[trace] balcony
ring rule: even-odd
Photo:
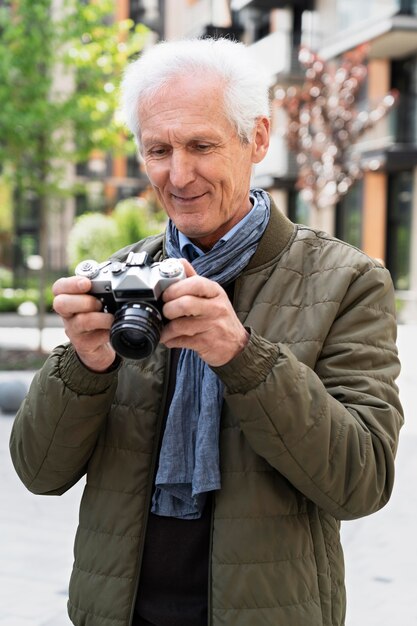
[[[381,167],[390,172],[413,168],[417,163],[417,95],[411,94],[401,94],[398,105],[366,135],[358,146],[362,156],[362,165],[374,169]]]
[[[382,58],[399,59],[417,53],[417,0],[373,0],[366,2],[362,0],[339,0],[330,20],[323,13],[324,31],[324,42],[320,50],[321,56],[326,59],[335,57],[365,42],[370,44],[369,54],[370,58]],[[326,33],[332,33],[329,37]]]
[[[254,8],[265,11],[269,11],[278,8],[282,8],[290,6],[297,7],[307,10],[313,9],[314,0],[231,0],[231,10],[236,11],[248,8]]]
[[[271,86],[275,84],[279,76],[286,75],[296,75],[301,73],[301,68],[298,59],[298,49],[294,48],[292,32],[287,31],[276,31],[252,44],[249,49],[256,62],[268,72]]]

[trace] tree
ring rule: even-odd
[[[113,19],[114,2],[109,0],[87,3],[80,0],[6,0],[0,10],[0,161],[11,182],[16,203],[23,204],[31,197],[38,203],[39,253],[44,261],[40,291],[42,296],[48,261],[48,214],[56,198],[68,194],[68,164],[85,161],[93,150],[126,150],[126,136],[116,114],[118,97],[117,86],[120,75],[129,57],[140,51],[146,39],[147,29],[128,20],[117,22]],[[40,327],[43,325],[42,297],[40,297]]]
[[[339,64],[324,61],[315,53],[305,47],[301,48],[298,59],[305,70],[305,81],[299,86],[291,86],[286,89],[278,88],[275,93],[275,102],[286,111],[288,117],[286,137],[289,148],[295,153],[299,169],[296,187],[301,190],[302,197],[318,216],[333,208],[339,200],[363,174],[365,168],[360,162],[360,153],[355,149],[362,136],[379,122],[395,104],[398,95],[393,91],[387,94],[374,108],[362,109],[358,106],[358,96],[367,75],[366,60],[367,46],[361,46],[344,55]]]
[[[72,270],[80,262],[86,259],[93,259],[99,262],[106,260],[117,250],[151,235],[157,234],[164,229],[167,217],[163,210],[154,210],[153,196],[128,198],[117,203],[110,216],[97,213],[85,213],[77,218],[69,234],[68,248],[70,265]]]

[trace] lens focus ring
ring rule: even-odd
[[[110,331],[110,342],[116,352],[122,357],[137,360],[145,358],[152,354],[159,342],[162,325],[162,317],[158,310],[151,304],[144,302],[125,303],[115,314],[115,319]]]

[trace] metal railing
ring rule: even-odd
[[[372,22],[385,17],[392,17],[399,14],[413,16],[417,15],[417,0],[369,0],[365,2],[362,0],[338,0],[337,5],[337,13],[340,31],[353,27],[358,24],[366,22]]]

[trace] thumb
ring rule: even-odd
[[[190,277],[196,275],[197,275],[197,273],[193,267],[190,262],[183,258],[181,258],[180,261],[182,264],[184,268],[186,275],[186,277]]]

